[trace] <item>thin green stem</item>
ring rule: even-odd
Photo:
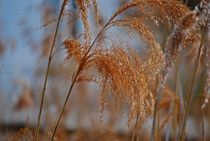
[[[192,82],[190,86],[190,90],[187,96],[187,99],[185,109],[183,123],[182,123],[179,137],[179,141],[183,141],[184,140],[184,136],[186,124],[187,121],[190,108],[190,104],[192,99],[193,90],[195,85],[195,80],[199,64],[199,62],[201,54],[202,49],[203,37],[202,39],[199,47],[198,54],[196,59],[196,63],[195,68],[193,74],[193,78]]]
[[[38,115],[36,128],[33,140],[36,141],[38,141],[40,126],[41,118],[43,107],[45,95],[46,87],[48,79],[50,67],[52,59],[52,56],[55,44],[56,39],[58,32],[58,30],[59,26],[63,11],[64,11],[64,8],[66,4],[67,0],[64,0],[59,14],[58,20],[56,25],[56,29],[54,35],[52,44],[50,50],[50,55],[49,53],[47,68],[45,77],[42,91],[41,100],[39,111],[39,114]]]

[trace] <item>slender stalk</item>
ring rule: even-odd
[[[138,124],[139,118],[139,111],[136,118],[136,120],[134,130],[132,134],[131,141],[134,141],[136,136],[138,126],[137,128]]]
[[[202,141],[206,141],[205,130],[205,120],[204,109],[201,109],[201,120],[202,134]]]
[[[179,141],[183,141],[184,139],[184,135],[186,124],[187,121],[190,108],[190,104],[192,99],[192,95],[195,84],[195,80],[199,64],[200,57],[201,55],[203,41],[203,37],[202,39],[199,47],[198,55],[197,55],[195,68],[193,74],[193,78],[192,82],[190,86],[190,90],[187,96],[187,99],[185,109],[183,123],[182,123],[179,137]]]
[[[65,100],[60,113],[54,129],[53,132],[51,139],[51,141],[53,141],[58,127],[60,122],[65,108],[71,94],[73,88],[80,73],[82,72],[83,68],[84,65],[87,60],[88,56],[89,53],[99,37],[105,29],[110,23],[114,18],[113,16],[104,26],[100,31],[93,41],[89,48],[88,49],[81,62],[78,68],[71,84],[70,83],[70,87],[69,89]]]
[[[163,87],[163,86],[162,82],[159,82],[158,80],[158,76],[156,79],[156,84],[157,96],[155,102],[153,116],[152,129],[151,134],[150,141],[155,141],[155,136],[156,138],[155,133],[156,130],[155,125],[156,127],[157,113],[158,107],[160,100]],[[162,46],[164,46],[166,42],[166,36],[164,33],[164,38]],[[168,30],[166,29],[168,28],[164,28],[164,31]]]
[[[157,95],[154,106],[153,121],[152,125],[152,129],[150,141],[155,141],[155,130],[157,118],[157,114],[158,108],[160,101],[162,89],[162,87],[159,87],[158,90]]]
[[[181,103],[181,97],[182,99],[180,92],[180,85],[179,80],[180,82],[179,77],[179,68],[181,60],[181,58],[178,58],[177,61],[176,65],[175,80],[175,88],[176,96],[179,97],[180,95],[180,100],[179,98],[180,103]],[[176,116],[177,118],[177,113],[181,112],[177,109],[180,109],[176,106],[178,106],[177,100],[176,102],[175,100],[174,105],[175,112],[173,112],[174,115],[172,123],[173,125],[173,134],[172,139],[175,141],[177,141],[177,124],[178,122]],[[181,106],[182,104],[178,104]]]
[[[41,101],[39,110],[39,114],[38,115],[36,128],[35,133],[33,140],[36,141],[38,141],[39,134],[40,124],[41,118],[43,107],[45,95],[46,87],[48,79],[50,67],[52,59],[53,52],[55,44],[56,39],[58,32],[58,30],[59,26],[63,11],[64,11],[64,8],[66,4],[67,0],[64,0],[59,14],[58,20],[56,24],[56,27],[54,35],[52,44],[50,50],[50,55],[49,53],[47,68],[45,77],[42,91]]]
[[[81,71],[81,69],[78,69],[78,70],[75,76],[74,77],[69,89],[69,91],[66,98],[64,103],[60,114],[58,119],[56,123],[56,125],[53,131],[52,138],[51,136],[51,141],[53,141],[55,136],[55,134],[57,130],[58,126],[60,122],[65,108],[69,98],[72,90],[76,82],[77,78]]]
[[[160,113],[160,109],[158,107],[159,111],[158,109],[159,112],[157,112],[157,124],[156,128],[155,141],[160,141],[161,139],[161,135],[160,137],[162,130],[161,132],[160,125],[160,115],[161,117]]]
[[[73,78],[73,80],[71,84],[70,83],[70,87],[65,100],[60,113],[54,129],[52,134],[51,141],[54,141],[54,138],[58,127],[60,122],[66,105],[68,101],[71,94],[72,90],[73,89],[76,82],[77,78],[82,71],[83,71],[83,67],[86,62],[88,58],[89,53],[100,36],[103,32],[108,26],[112,21],[113,19],[126,10],[132,7],[134,7],[139,4],[138,3],[134,3],[132,4],[128,7],[129,6],[124,6],[119,9],[118,10],[117,12],[113,14],[113,15],[102,28],[97,35],[88,49],[83,58],[76,72],[76,74]]]

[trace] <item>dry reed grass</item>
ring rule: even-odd
[[[185,109],[184,118],[180,132],[180,140],[184,140],[184,134],[185,126],[190,106],[191,97],[193,92],[195,78],[200,57],[200,52],[205,41],[205,49],[207,77],[207,82],[205,88],[206,99],[202,107],[203,109],[208,102],[210,85],[209,58],[209,8],[209,0],[204,0],[199,4],[194,11],[190,11],[186,6],[175,0],[133,0],[127,3],[118,9],[103,26],[93,41],[90,27],[90,23],[88,19],[89,15],[89,9],[94,8],[95,13],[94,17],[98,26],[100,20],[98,7],[96,0],[76,0],[78,11],[84,26],[83,37],[80,41],[72,38],[65,40],[63,43],[67,52],[66,60],[68,61],[72,58],[74,58],[78,64],[77,70],[72,77],[67,95],[63,105],[54,129],[51,140],[53,141],[58,127],[68,100],[76,83],[83,82],[94,82],[99,83],[101,90],[101,112],[102,116],[107,102],[106,97],[111,94],[119,105],[129,104],[130,110],[129,123],[135,117],[140,116],[135,120],[142,123],[153,114],[153,124],[151,140],[156,140],[155,136],[156,118],[159,106],[161,107],[169,104],[170,100],[165,100],[165,103],[160,103],[160,99],[162,91],[165,87],[168,74],[173,67],[183,48],[186,48],[196,42],[200,42],[199,52],[196,59],[196,66],[193,75],[193,80],[191,85],[191,89],[188,96]],[[108,46],[98,42],[98,40],[106,30],[114,26],[126,28],[127,34],[138,34],[139,38],[144,40],[148,45],[144,59],[138,55],[137,51],[128,43],[123,40],[119,42],[115,41]],[[43,89],[42,98],[36,131],[34,140],[37,141],[39,134],[39,127],[42,109],[49,70],[54,51],[54,46],[60,21],[67,1],[64,0],[57,23],[54,39],[50,51],[49,60]],[[164,49],[161,46],[156,39],[155,34],[146,23],[148,20],[159,26],[159,23],[164,24],[173,29],[165,44]],[[159,82],[159,85],[156,93],[152,93],[150,88],[151,78],[158,78]],[[129,15],[120,18],[117,16],[134,7],[140,14],[137,16]],[[166,123],[174,119],[170,116],[167,116],[160,127],[161,131]],[[92,68],[96,69],[98,74],[85,73]],[[176,97],[173,101],[175,104],[177,109],[179,109],[179,99]],[[204,26],[206,30],[204,35],[202,34],[200,29]],[[175,120],[178,119],[178,113],[176,112],[172,114],[176,116]],[[137,128],[133,131],[136,132]],[[105,38],[101,40],[106,40]]]
[[[32,141],[33,138],[31,130],[27,129],[29,128],[23,128],[25,129],[20,129],[20,131],[19,131],[10,137],[8,141]]]

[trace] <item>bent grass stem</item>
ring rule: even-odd
[[[199,62],[201,55],[202,48],[203,42],[203,37],[202,37],[198,52],[198,55],[197,55],[195,68],[193,72],[193,78],[192,82],[190,86],[190,90],[187,96],[187,99],[185,109],[183,123],[182,122],[179,138],[179,140],[182,141],[184,140],[184,137],[185,129],[187,121],[190,108],[190,104],[192,99],[193,89],[194,89],[196,76],[199,64]]]
[[[50,47],[50,52],[49,54],[47,67],[46,74],[44,80],[43,88],[42,90],[41,101],[38,115],[36,128],[33,140],[36,141],[38,141],[40,127],[41,117],[43,109],[44,99],[45,97],[46,87],[48,80],[49,72],[52,59],[53,55],[53,52],[55,44],[56,39],[58,32],[58,30],[60,22],[64,9],[65,6],[68,0],[64,0],[59,14],[58,20],[56,24],[56,27],[53,39],[51,49]]]

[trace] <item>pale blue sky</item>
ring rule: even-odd
[[[12,80],[23,78],[30,81],[30,76],[32,75],[32,71],[34,67],[35,61],[35,56],[29,45],[29,39],[23,36],[23,27],[26,25],[31,31],[31,35],[30,40],[35,41],[33,42],[39,41],[40,37],[41,37],[42,31],[37,29],[40,24],[41,16],[39,11],[41,0],[0,0],[0,11],[1,29],[0,36],[3,42],[8,42],[4,45],[6,45],[6,51],[4,56],[1,61],[4,65],[1,69],[1,74],[0,87],[7,91],[9,94],[12,90],[9,89],[9,87],[15,85]],[[10,41],[14,41],[16,43],[16,47],[15,51],[12,50]]]

